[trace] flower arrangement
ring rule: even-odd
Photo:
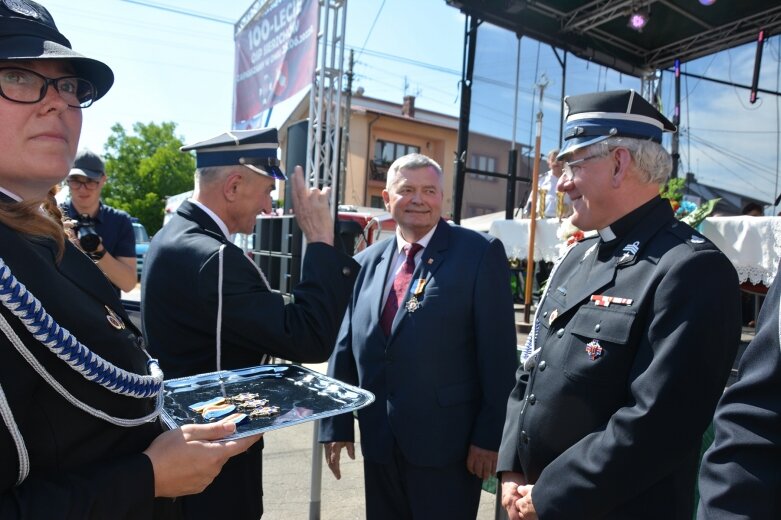
[[[558,238],[566,243],[566,246],[569,246],[576,242],[584,239],[584,232],[572,224],[570,217],[566,219],[562,220],[556,233]]]
[[[702,204],[698,205],[691,201],[683,199],[683,193],[685,185],[685,179],[681,178],[673,178],[668,180],[667,184],[660,189],[660,196],[669,200],[676,218],[695,228],[713,211],[716,205],[721,199],[717,198],[709,200]]]

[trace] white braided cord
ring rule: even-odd
[[[156,395],[161,391],[164,377],[156,360],[151,359],[147,362],[151,375],[139,375],[119,368],[96,354],[76,339],[67,329],[60,327],[46,311],[38,300],[14,277],[9,268],[0,256],[0,299],[5,307],[21,321],[29,332],[53,353],[88,380],[96,382],[112,392],[136,398],[144,398]],[[28,355],[32,356],[21,341],[22,348]],[[9,324],[8,330],[15,335]]]
[[[0,414],[13,440],[17,450],[19,461],[18,476],[16,485],[20,485],[25,480],[29,473],[30,466],[29,457],[23,437],[14,418],[8,402],[6,398],[1,383],[0,386]]]
[[[574,249],[578,242],[575,242],[568,248],[554,264],[543,294],[535,310],[534,318],[532,324],[532,328],[523,347],[521,355],[521,363],[523,364],[524,370],[529,371],[536,366],[536,358],[541,349],[536,346],[536,342],[540,327],[538,319],[538,314],[545,301],[552,284],[551,283],[559,267],[570,252]]]
[[[218,254],[218,304],[216,330],[216,371],[221,372],[221,340],[222,320],[223,298],[223,283],[224,261],[224,250],[227,244],[222,244],[219,249]],[[242,254],[242,255],[253,267],[259,275],[264,285],[269,292],[273,292],[265,275],[262,270],[254,261]],[[259,364],[265,364],[271,357],[267,354],[263,354]]]
[[[223,298],[223,287],[224,265],[224,251],[226,247],[226,244],[221,244],[218,251],[218,300],[216,326],[216,371],[221,372],[221,338],[222,320]]]

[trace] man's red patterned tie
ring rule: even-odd
[[[421,244],[414,243],[403,247],[403,249],[406,254],[406,258],[404,263],[397,273],[387,299],[381,315],[380,324],[386,336],[390,336],[392,324],[399,307],[404,300],[405,295],[409,287],[415,267],[415,256],[422,248]]]

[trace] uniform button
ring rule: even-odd
[[[538,367],[540,371],[544,371],[547,365],[545,360],[542,360],[538,365]]]
[[[534,394],[530,394],[528,397],[528,401],[530,405],[534,405],[536,402],[536,397]]]
[[[524,431],[522,431],[520,435],[521,442],[525,444],[528,444],[528,440],[529,441],[527,433]]]
[[[352,274],[352,270],[350,267],[346,266],[342,268],[342,274],[345,276],[349,276]]]
[[[599,332],[601,328],[600,324],[596,324],[594,328],[595,332]]]
[[[558,330],[556,334],[558,338],[562,338],[564,336],[565,330],[562,328]]]
[[[542,316],[545,317],[547,317],[548,313],[549,312],[545,311]]]

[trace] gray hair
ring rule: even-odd
[[[212,166],[210,167],[204,167],[196,169],[195,176],[196,183],[202,185],[208,185],[224,178],[225,174],[231,167],[217,166]]]
[[[428,167],[433,168],[436,172],[441,185],[444,172],[437,162],[425,155],[417,153],[411,153],[398,158],[392,163],[387,172],[386,189],[389,191],[396,181],[399,175],[402,170],[427,168]]]
[[[644,140],[626,137],[612,137],[588,147],[591,154],[599,156],[607,156],[612,148],[622,147],[628,150],[637,167],[636,169],[640,180],[645,183],[664,184],[669,177],[672,167],[672,157],[660,144],[650,140]]]

